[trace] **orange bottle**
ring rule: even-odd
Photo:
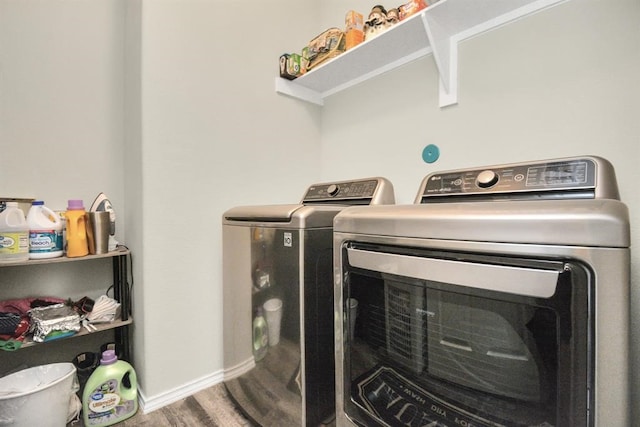
[[[88,247],[86,225],[86,213],[82,200],[68,200],[68,205],[66,213],[65,211],[66,225],[66,257],[79,257],[86,256],[89,252]]]

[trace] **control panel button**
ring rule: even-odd
[[[490,170],[486,170],[479,173],[476,179],[476,184],[481,188],[488,188],[494,185],[498,182],[498,175],[494,171]]]
[[[332,184],[327,187],[327,192],[330,196],[334,196],[339,193],[339,188],[336,184]]]

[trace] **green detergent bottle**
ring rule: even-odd
[[[100,364],[88,379],[83,392],[83,420],[85,426],[108,426],[122,421],[131,417],[136,413],[138,408],[137,391],[137,379],[135,371],[129,363],[118,360],[114,350],[107,350],[102,353]]]

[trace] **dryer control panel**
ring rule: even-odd
[[[356,205],[383,204],[394,204],[395,202],[393,187],[389,181],[384,178],[371,178],[358,180],[324,183],[311,185],[307,190],[301,202],[303,204],[333,204]]]
[[[478,168],[438,172],[429,175],[423,180],[415,203],[422,203],[482,200],[553,199],[602,198],[619,199],[614,170],[609,161],[596,157],[580,157],[525,163],[489,166]]]

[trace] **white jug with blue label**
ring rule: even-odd
[[[45,206],[43,201],[34,201],[27,215],[27,222],[29,229],[29,259],[42,259],[59,257],[63,255],[63,226],[60,217],[53,211]]]

